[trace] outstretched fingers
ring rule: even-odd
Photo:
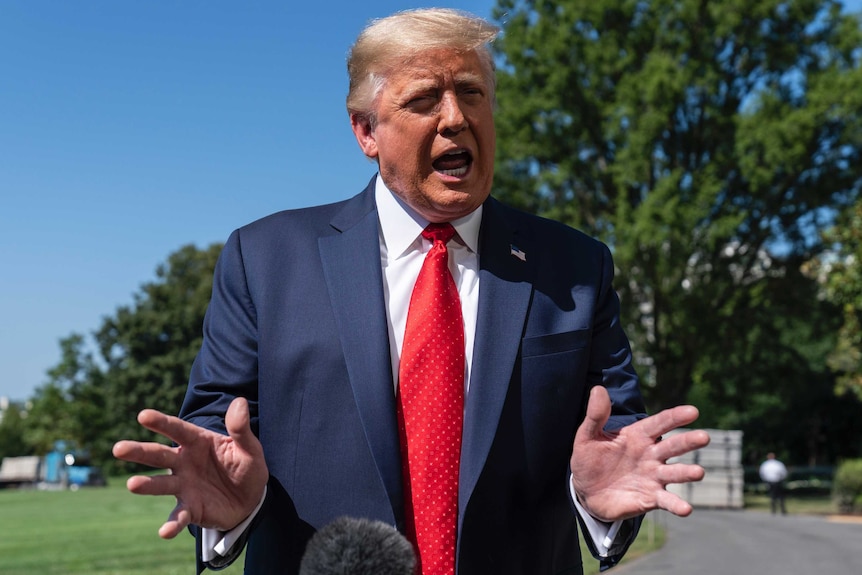
[[[220,528],[235,526],[248,514],[259,501],[268,477],[268,473],[261,444],[251,430],[248,402],[244,399],[236,399],[224,417],[229,437],[152,409],[145,409],[138,414],[138,421],[143,427],[173,441],[175,446],[154,442],[120,441],[113,446],[113,455],[119,459],[152,467],[170,470],[170,474],[132,477],[127,482],[128,490],[138,495],[175,496],[177,505],[159,530],[159,535],[164,538],[173,538],[191,523]]]
[[[192,442],[201,434],[201,428],[193,424],[174,416],[168,415],[156,410],[150,409],[144,409],[138,415],[138,421],[142,426],[171,440],[178,445],[184,445]]]
[[[710,441],[710,436],[705,430],[692,430],[681,433],[677,433],[669,436],[655,446],[656,454],[662,461],[666,461],[672,458],[677,457],[704,447],[708,445]]]
[[[674,463],[672,464],[665,464],[658,467],[656,474],[656,481],[663,486],[670,484],[678,484],[694,482],[702,480],[705,474],[704,468],[699,465],[693,464]]]
[[[140,495],[172,495],[177,496],[180,492],[182,485],[180,479],[174,475],[156,475],[154,476],[133,476],[128,479],[126,483],[127,489],[131,492]]]
[[[639,431],[656,440],[660,439],[666,433],[678,428],[687,426],[695,421],[699,415],[697,408],[691,405],[683,405],[663,410],[656,414],[639,421],[632,425],[638,427]]]
[[[121,440],[114,445],[112,451],[114,457],[126,461],[140,464],[159,469],[166,469],[173,468],[176,464],[178,454],[176,449],[166,445],[152,442],[141,442],[126,440]]]
[[[693,510],[691,504],[677,496],[665,490],[663,490],[658,492],[656,499],[656,508],[665,510],[673,514],[681,517],[685,517],[691,514]]]
[[[184,507],[182,503],[178,500],[177,504],[174,508],[165,522],[159,529],[159,536],[164,539],[172,539],[182,532],[191,522],[191,513]]]

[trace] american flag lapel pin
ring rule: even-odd
[[[510,254],[515,257],[524,262],[526,261],[526,254],[513,244],[510,244]]]

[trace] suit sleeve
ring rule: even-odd
[[[211,300],[204,321],[202,346],[192,366],[188,388],[179,417],[206,428],[225,433],[224,416],[231,401],[237,397],[244,397],[248,400],[253,430],[257,433],[258,417],[258,349],[256,312],[244,266],[240,233],[236,230],[228,239],[215,268]]]
[[[588,386],[601,385],[608,390],[612,404],[612,414],[606,426],[606,430],[616,430],[647,416],[646,409],[639,388],[639,381],[633,365],[633,357],[629,341],[621,325],[619,297],[613,287],[614,265],[608,247],[601,243],[601,279],[597,292],[596,316],[593,325],[593,337],[588,374]],[[624,521],[606,554],[599,554],[590,537],[585,537],[590,552],[599,562],[602,572],[618,563],[636,538],[643,516]],[[586,529],[583,518],[578,515],[583,533]]]
[[[614,267],[611,254],[607,246],[601,243],[601,278],[597,291],[596,313],[594,318],[590,360],[587,377],[588,388],[602,384],[608,391],[612,404],[612,413],[606,428],[610,430],[619,429],[647,416],[646,411],[639,387],[639,380],[633,365],[633,356],[629,341],[622,327],[620,316],[620,301],[613,287]]]
[[[239,230],[235,231],[225,244],[214,271],[212,296],[204,321],[202,346],[192,366],[188,388],[179,416],[183,419],[219,433],[226,433],[224,418],[228,407],[235,397],[245,397],[249,403],[252,428],[257,435],[258,424],[257,393],[257,329],[255,309],[249,290],[244,267]],[[190,529],[195,536],[198,574],[206,567],[215,570],[226,568],[241,554],[253,526],[247,529],[225,557],[219,557],[211,562],[204,562],[201,553],[201,530],[194,525]]]

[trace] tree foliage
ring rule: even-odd
[[[831,463],[843,457],[862,455],[862,420],[855,416],[862,408],[862,402],[836,396],[833,391],[835,377],[825,360],[834,346],[840,319],[833,305],[817,298],[817,286],[801,281],[794,291],[782,290],[763,296],[750,310],[751,317],[734,327],[727,322],[733,337],[727,337],[723,355],[709,355],[700,358],[688,399],[700,408],[701,414],[698,425],[723,429],[738,429],[744,432],[743,456],[746,463],[758,463],[770,450],[779,453],[789,463],[814,465]],[[727,366],[742,366],[736,370]]]
[[[107,410],[113,413],[123,413],[122,417],[114,421],[113,429],[117,437],[140,438],[146,433],[136,423],[135,416],[142,408],[152,408],[171,413],[178,411],[186,389],[190,367],[202,341],[201,327],[212,289],[212,273],[222,246],[214,245],[201,251],[192,246],[186,246],[169,256],[167,263],[156,268],[156,282],[146,283],[135,296],[133,305],[120,307],[113,316],[105,319],[95,336],[106,368]]]
[[[498,152],[495,194],[526,209],[567,222],[607,241],[614,251],[625,322],[636,353],[652,410],[684,402],[695,383],[722,388],[712,399],[731,402],[756,386],[766,395],[801,377],[781,367],[806,361],[797,348],[804,343],[775,337],[782,318],[803,318],[830,312],[811,297],[813,280],[799,273],[800,265],[823,248],[817,231],[858,192],[862,171],[862,72],[859,47],[862,43],[859,21],[842,13],[838,2],[818,0],[770,0],[754,3],[737,0],[500,0],[494,14],[504,30],[498,45]],[[805,374],[821,378],[814,384],[832,386],[806,365]]]
[[[824,240],[835,246],[835,250],[809,263],[808,272],[819,279],[824,288],[824,294],[827,299],[840,307],[842,312],[842,322],[835,347],[828,354],[828,364],[838,375],[836,390],[839,395],[849,392],[862,400],[862,264],[862,200],[842,213],[835,226],[824,233]]]
[[[215,243],[203,251],[190,245],[183,247],[169,256],[167,262],[156,269],[156,281],[144,284],[135,296],[133,305],[118,308],[114,316],[105,318],[95,336],[105,367],[106,410],[113,415],[109,426],[114,439],[153,439],[153,435],[137,425],[136,416],[141,409],[151,408],[170,413],[177,412],[184,396],[188,381],[189,370],[202,341],[202,324],[211,293],[213,271],[222,246]]]
[[[839,466],[835,475],[833,487],[833,496],[841,511],[851,513],[856,509],[862,508],[862,459],[843,461]]]
[[[94,460],[110,469],[121,466],[111,456],[111,446],[118,439],[155,439],[135,422],[137,414],[142,408],[154,408],[169,413],[177,413],[185,392],[189,370],[202,341],[202,322],[210,298],[213,271],[222,245],[214,244],[204,250],[188,245],[170,255],[166,263],[157,267],[155,281],[145,283],[133,297],[133,304],[119,307],[113,315],[104,317],[92,344],[82,335],[74,334],[60,341],[61,361],[48,372],[48,382],[37,390],[27,414],[23,435],[24,449],[33,453],[46,453],[57,439],[71,440],[90,450]]]
[[[18,404],[10,403],[3,411],[3,416],[0,422],[0,460],[8,456],[13,456],[32,455],[24,440],[24,434],[26,429],[25,418],[22,414],[22,408]]]

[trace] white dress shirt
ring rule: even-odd
[[[376,200],[380,225],[380,249],[384,283],[384,291],[394,384],[397,389],[401,352],[412,291],[426,255],[432,246],[432,242],[422,237],[421,233],[430,222],[421,217],[386,188],[379,175],[375,187]],[[461,300],[465,340],[465,393],[469,386],[476,326],[479,282],[478,269],[478,245],[482,206],[467,216],[451,222],[457,233],[447,245],[449,257],[449,266]]]
[[[771,483],[778,483],[782,481],[786,478],[788,473],[785,465],[780,461],[776,459],[768,459],[763,462],[759,468],[759,475],[764,482]]]

